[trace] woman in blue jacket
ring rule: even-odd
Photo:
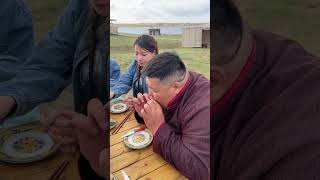
[[[33,47],[33,34],[32,15],[30,10],[27,6],[23,0],[1,0],[0,5],[0,69],[0,83],[8,80],[14,76],[15,72],[17,72],[25,61],[31,55]]]
[[[140,76],[142,68],[155,57],[158,53],[158,47],[157,42],[152,36],[146,35],[141,35],[136,39],[134,43],[134,47],[135,57],[129,65],[126,72],[122,74],[118,82],[111,89],[110,98],[117,97],[123,94],[127,93],[132,89],[134,98],[135,96],[136,98],[138,93],[147,93],[148,91],[146,83],[145,78]],[[133,107],[132,102],[132,96],[127,96],[125,100],[126,104],[130,107]],[[143,123],[143,119],[135,112],[136,119],[139,123]]]
[[[118,64],[117,60],[113,59],[115,58],[110,58],[110,88],[114,87],[118,81],[120,77],[121,73],[120,69],[120,65]]]

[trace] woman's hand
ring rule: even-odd
[[[75,113],[76,112],[60,109],[54,109],[49,111],[46,115],[42,114],[41,115],[40,121],[41,123],[48,132],[51,137],[54,141],[56,143],[60,145],[60,148],[63,152],[70,153],[74,152],[77,146],[77,140],[73,125],[72,124],[71,120],[72,120]]]
[[[1,124],[5,117],[8,116],[8,115],[13,109],[16,105],[16,101],[10,96],[0,96],[0,124]]]
[[[133,105],[134,97],[132,96],[128,96],[130,95],[126,96],[125,101],[124,99],[124,103],[128,106],[130,110],[133,110],[134,108],[134,103]]]

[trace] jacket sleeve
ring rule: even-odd
[[[186,119],[182,120],[184,122],[182,126],[182,133],[178,134],[170,125],[165,123],[160,127],[156,133],[154,138],[153,147],[154,151],[163,157],[167,161],[174,166],[185,176],[189,179],[199,179],[204,180],[209,179],[210,173],[210,130],[209,119],[210,121],[209,112],[209,107],[204,107],[199,109],[197,108],[191,108],[187,110],[193,115],[187,115]]]
[[[58,23],[52,32],[49,32],[39,43],[36,47],[31,57],[15,77],[9,81],[0,84],[0,95],[12,96],[17,101],[17,108],[13,114],[18,115],[23,114],[30,110],[38,104],[56,99],[63,89],[70,83],[70,79],[72,72],[73,58],[75,50],[76,37],[73,32],[77,17],[80,13],[79,0],[71,0],[63,15],[60,18]]]
[[[0,81],[3,81],[13,77],[15,72],[17,72],[22,65],[30,56],[32,52],[33,46],[33,34],[32,15],[30,10],[26,5],[24,1],[20,0],[3,0],[1,4],[0,13],[0,22],[1,26],[0,35],[0,69],[1,73]]]
[[[119,79],[121,74],[120,67],[118,63],[114,59],[110,59],[110,87],[111,87],[115,86]]]
[[[114,87],[111,88],[112,92],[114,92],[116,96],[120,96],[120,95],[128,93],[132,87],[133,80],[136,70],[136,60],[133,60],[129,66],[128,67],[127,71],[125,72],[121,75],[119,80]]]
[[[20,59],[24,60],[30,56],[32,52],[33,48],[33,27],[32,16],[31,12],[26,5],[24,1],[20,0],[14,0],[18,3],[14,10],[15,12],[12,20],[10,24],[9,35],[9,46],[8,51]]]

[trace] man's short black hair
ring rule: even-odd
[[[211,20],[214,29],[218,29],[227,27],[231,27],[230,26],[234,28],[241,29],[242,20],[241,19],[240,13],[237,7],[233,1],[234,0],[214,0],[213,2],[212,15],[212,22]]]
[[[159,54],[152,59],[142,70],[142,76],[152,78],[159,78],[160,80],[161,81],[165,79],[174,75],[175,76],[180,77],[185,75],[186,71],[186,66],[177,54],[170,52],[165,52]]]
[[[211,65],[224,65],[229,63],[233,60],[233,56],[236,52],[236,47],[239,47],[241,40],[243,26],[242,23],[242,19],[240,13],[233,0],[214,0],[213,3],[211,24],[213,29],[213,32],[211,36],[213,43],[211,54]]]

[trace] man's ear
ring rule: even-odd
[[[223,72],[223,68],[220,68],[220,67],[216,65],[217,66],[213,66],[212,69],[212,71],[210,77],[210,79],[213,84],[213,86],[220,86],[224,84],[225,83],[225,79],[226,75],[224,71]]]
[[[175,82],[173,86],[174,90],[174,93],[177,94],[179,93],[181,89],[180,89],[182,85],[181,86],[181,82]]]

